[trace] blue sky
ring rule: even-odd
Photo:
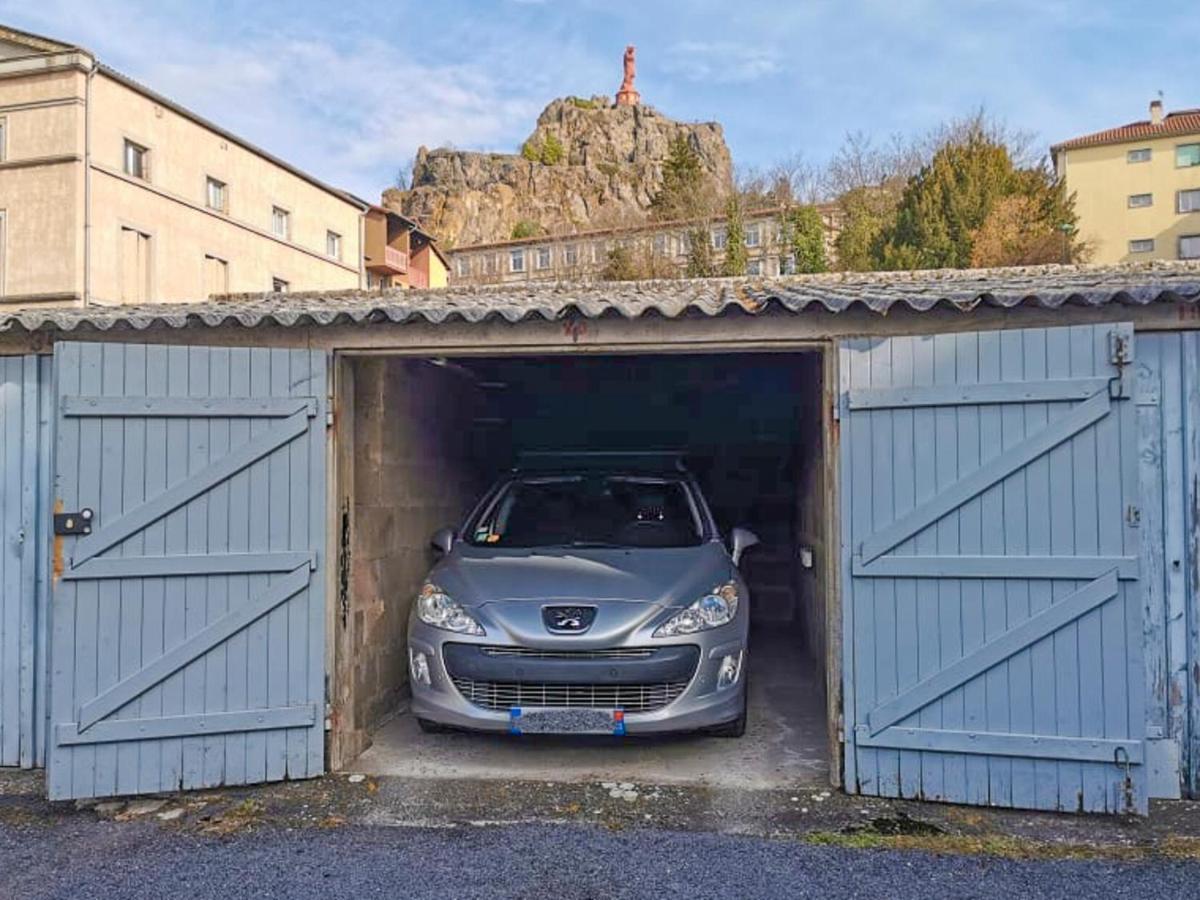
[[[187,3],[138,0],[0,0],[0,22],[85,45],[111,65],[317,175],[373,198],[420,145],[511,151],[527,136],[540,109],[555,96],[615,92],[625,43],[637,44],[642,99],[676,119],[721,121],[737,165],[762,167],[798,153],[815,165],[828,157],[850,130],[878,136],[918,132],[982,106],[1014,128],[1034,133],[1041,148],[1066,137],[1144,117],[1148,101],[1162,89],[1168,109],[1200,106],[1200,82],[1190,61],[1200,43],[1200,13],[1195,0],[1156,0],[1152,3],[1067,0],[868,0],[742,0],[626,3],[615,0],[430,0],[424,2],[194,0]]]

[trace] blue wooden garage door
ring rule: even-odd
[[[71,518],[76,534],[58,537],[51,614],[51,728],[48,767],[49,795],[55,799],[149,792],[308,777],[323,771],[324,616],[321,555],[324,537],[324,436],[325,358],[307,350],[234,349],[63,342],[55,348],[57,397],[54,495],[57,511]]]
[[[29,767],[43,763],[42,732],[39,711],[44,700],[41,672],[44,659],[44,594],[45,534],[39,530],[37,511],[47,468],[50,359],[28,356],[0,357],[0,765]]]
[[[1102,812],[1147,811],[1143,758],[1145,732],[1138,519],[1138,482],[1132,328],[1108,325],[849,341],[840,351],[846,755],[846,790],[867,794],[1028,808]]]

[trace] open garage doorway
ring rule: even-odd
[[[825,356],[820,349],[783,353],[743,353],[433,358],[368,355],[340,357],[336,371],[338,420],[337,483],[340,571],[331,617],[331,756],[334,767],[382,775],[581,779],[767,787],[828,780],[831,748],[827,690],[829,601],[835,554],[827,531],[831,513]],[[754,530],[762,542],[747,552],[740,567],[750,591],[751,628],[748,657],[749,719],[745,737],[731,739],[694,734],[654,738],[536,737],[467,733],[425,734],[408,712],[407,622],[417,591],[436,556],[429,537],[442,526],[459,525],[488,486],[529,452],[669,451],[680,454],[706,497],[722,536],[738,525]]]

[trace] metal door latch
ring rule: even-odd
[[[53,519],[54,535],[89,535],[92,530],[93,511],[89,508],[84,508],[78,512],[68,513],[55,513]]]

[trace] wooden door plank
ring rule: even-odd
[[[1139,576],[1139,560],[1137,556],[1041,556],[967,555],[954,556],[882,556],[869,563],[853,562],[853,575],[861,577],[888,578],[898,577],[994,579],[1027,579],[1092,580],[1114,569],[1121,580],[1137,580]]]
[[[288,418],[302,411],[310,418],[316,415],[316,399],[309,397],[239,397],[201,396],[194,397],[152,396],[138,392],[131,396],[102,396],[70,395],[62,397],[61,410],[64,417],[128,418]],[[210,352],[219,353],[222,348],[216,348]]]
[[[219,740],[221,735],[230,733],[285,728],[301,728],[314,726],[317,717],[315,704],[304,704],[299,706],[193,714],[151,718],[109,719],[81,731],[75,722],[56,724],[56,740],[63,745],[103,744],[177,737],[212,737]]]
[[[262,573],[289,572],[306,565],[311,569],[316,569],[316,551],[295,550],[275,553],[214,553],[206,555],[192,554],[161,556],[134,556],[93,558],[64,572],[62,580],[115,579],[201,575],[225,575],[255,572]]]
[[[1054,633],[1116,595],[1118,583],[1115,572],[1111,572],[1057,602],[969,655],[946,667],[930,678],[924,680],[912,689],[876,707],[868,716],[871,733],[876,734],[885,728],[898,722],[953,690],[968,680],[1037,641]]]
[[[1085,400],[1100,392],[1108,390],[1108,379],[1104,377],[1066,378],[1037,381],[972,383],[962,383],[917,387],[913,386],[857,389],[849,392],[849,406],[851,410],[945,406],[999,405],[1013,403],[1070,400]],[[955,336],[965,339],[968,335]]]
[[[271,587],[246,605],[230,612],[218,620],[201,629],[142,668],[132,676],[121,681],[82,705],[78,720],[82,731],[86,729],[189,664],[215,645],[271,612],[306,587],[311,576],[306,566],[271,583]]]
[[[916,728],[895,726],[873,735],[864,727],[857,740],[865,746],[916,749],[946,753],[983,754],[1076,762],[1096,762],[1111,766],[1119,750],[1127,753],[1131,764],[1141,764],[1143,760],[1143,742],[1135,739],[1118,739],[961,730]]]
[[[243,446],[203,468],[136,509],[79,540],[72,558],[72,564],[79,564],[106,550],[157,520],[178,509],[195,497],[304,433],[308,427],[308,416],[304,413],[296,413],[272,429]]]

